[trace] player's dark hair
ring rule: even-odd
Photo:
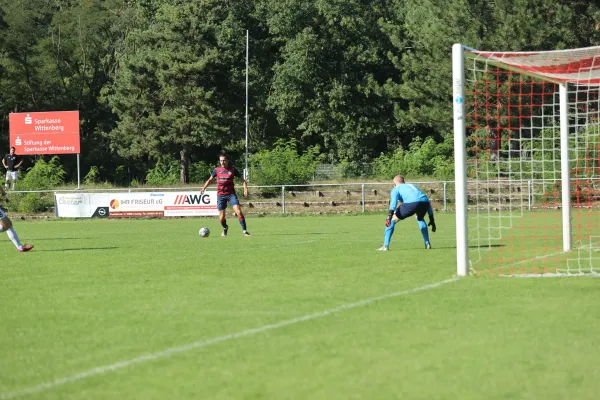
[[[230,160],[230,158],[228,154],[224,152],[221,152],[219,156],[219,157],[223,157],[227,159],[228,160]]]
[[[14,147],[10,147],[10,150],[15,150],[16,152],[16,148]]]

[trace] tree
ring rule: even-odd
[[[400,40],[394,40],[395,31],[390,30],[390,37],[396,48],[394,65],[402,77],[400,84],[387,85],[390,97],[397,99],[395,114],[398,128],[418,132],[427,132],[439,136],[449,135],[452,131],[451,82],[451,48],[454,43],[460,43],[483,50],[516,51],[548,50],[589,46],[600,42],[600,36],[596,23],[600,16],[597,5],[570,0],[497,0],[492,2],[484,0],[397,0],[401,6],[392,8],[396,14],[395,20],[401,21],[405,36]]]
[[[2,94],[2,105],[4,113],[34,109],[43,109],[48,99],[52,99],[58,88],[56,76],[48,65],[50,59],[43,49],[42,39],[48,36],[53,14],[52,8],[43,0],[33,0],[29,2],[7,2],[2,6],[0,37],[0,63],[2,71],[0,83],[0,90]]]
[[[134,8],[130,6],[128,0],[88,0],[75,2],[69,1],[56,1],[57,9],[53,17],[48,37],[42,40],[45,52],[51,56],[53,69],[59,80],[60,95],[54,98],[53,109],[64,110],[76,109],[80,111],[83,167],[115,163],[119,158],[110,152],[108,140],[103,133],[113,128],[115,119],[111,110],[101,100],[101,91],[109,84],[111,75],[116,69],[126,34],[131,27],[142,23]],[[73,163],[73,156],[69,160]]]
[[[231,12],[235,7],[234,2],[222,2],[211,0],[199,0],[187,3],[160,5],[151,26],[133,31],[127,38],[128,52],[124,57],[115,77],[114,85],[107,91],[108,102],[119,119],[117,126],[110,134],[113,149],[124,157],[153,160],[179,152],[182,183],[188,183],[188,167],[192,151],[214,145],[222,145],[235,140],[238,134],[232,130],[240,111],[233,107],[229,101],[232,94],[241,92],[242,84],[232,79],[232,64],[242,60],[242,29],[227,29]]]
[[[79,1],[57,0],[53,2],[35,0],[28,2],[18,0],[4,3],[0,9],[0,89],[2,93],[2,110],[5,116],[10,112],[79,110],[81,120],[81,142],[83,166],[96,165],[114,159],[101,132],[110,130],[114,119],[112,112],[100,102],[100,92],[107,84],[114,69],[126,27],[125,22],[132,24],[131,11],[127,0],[93,0]],[[72,167],[68,169],[73,177],[75,162],[74,157],[64,157],[64,161]]]
[[[380,21],[386,14],[389,1],[367,3],[356,0],[346,0],[305,2],[298,0],[272,1],[268,3],[267,23],[275,42],[280,44],[281,48],[278,59],[274,66],[274,77],[268,105],[276,114],[285,136],[301,139],[305,146],[318,143],[328,150],[331,160],[347,159],[364,160],[378,153],[380,144],[385,141],[385,136],[393,126],[392,107],[383,89],[386,81],[395,80],[397,76],[387,54],[392,48],[387,36],[383,33]]]

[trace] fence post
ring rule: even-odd
[[[532,208],[532,196],[533,198],[532,191],[532,182],[530,179],[528,182],[528,210],[531,210]]]
[[[285,186],[282,186],[282,190],[281,194],[282,198],[282,213],[286,213],[285,204]]]
[[[362,210],[363,214],[365,211],[365,185],[363,184],[362,183],[361,188]]]
[[[447,182],[443,182],[443,211],[447,211]]]

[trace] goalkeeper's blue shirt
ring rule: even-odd
[[[396,210],[398,202],[405,203],[430,202],[428,198],[418,187],[413,184],[402,183],[397,185],[391,190],[390,199],[390,203],[389,210]]]

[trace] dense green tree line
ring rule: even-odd
[[[482,50],[542,50],[581,47],[600,44],[600,8],[593,2],[571,0],[112,0],[0,0],[0,109],[2,114],[0,140],[8,148],[8,113],[13,112],[63,110],[80,110],[83,174],[94,167],[103,181],[123,182],[125,171],[140,177],[157,164],[178,162],[181,182],[188,182],[191,163],[213,161],[222,148],[241,159],[245,149],[245,31],[250,31],[249,111],[250,152],[256,155],[282,141],[293,141],[300,152],[317,149],[329,162],[366,162],[401,149],[430,137],[441,144],[451,133],[451,45],[457,41]],[[75,174],[75,157],[65,155],[61,159],[69,177]]]

